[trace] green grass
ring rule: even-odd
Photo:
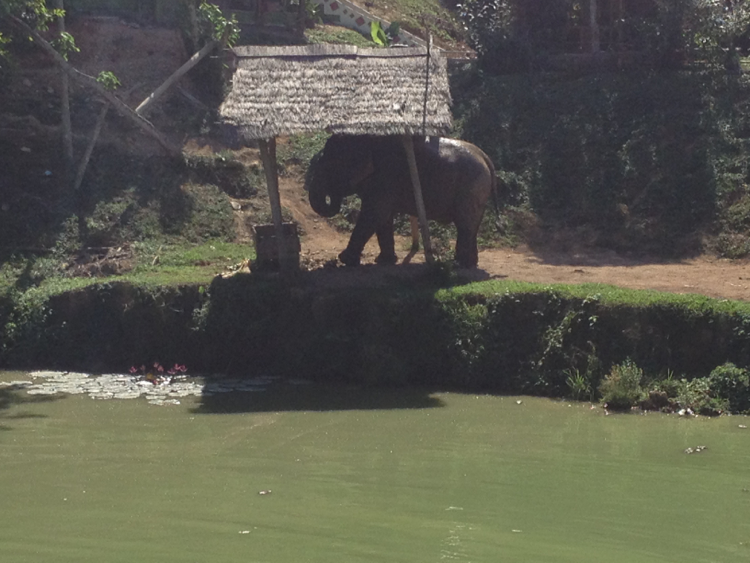
[[[402,28],[421,37],[425,37],[429,33],[438,39],[448,43],[453,43],[460,40],[463,34],[463,28],[454,14],[443,6],[439,0],[389,0],[387,4],[390,12],[398,14],[393,20],[399,23]]]
[[[442,290],[438,293],[447,296],[452,294],[459,295],[471,294],[489,297],[504,294],[514,294],[552,292],[564,298],[573,298],[595,300],[605,305],[625,305],[643,308],[654,306],[677,306],[689,308],[697,313],[712,311],[730,314],[750,314],[750,303],[725,299],[718,299],[696,294],[677,294],[648,290],[637,290],[602,284],[582,284],[578,285],[558,284],[542,284],[510,280],[493,280],[484,282],[477,282]]]
[[[281,171],[286,171],[289,166],[300,166],[306,170],[311,160],[316,153],[322,150],[330,135],[322,131],[313,133],[304,133],[290,136],[286,142],[278,145],[277,152],[277,159],[279,163]]]
[[[246,260],[255,258],[255,251],[251,246],[219,241],[212,241],[195,246],[175,245],[157,245],[145,243],[135,245],[137,263],[134,269],[126,274],[103,277],[71,277],[63,275],[58,268],[55,273],[50,266],[46,275],[38,277],[30,276],[29,272],[34,272],[40,269],[38,263],[46,264],[50,259],[45,258],[25,261],[16,260],[5,263],[0,269],[0,296],[9,294],[17,290],[33,295],[50,296],[101,283],[125,281],[138,285],[160,285],[169,286],[208,283],[217,275]]]
[[[311,44],[346,44],[353,45],[364,48],[374,48],[378,46],[368,38],[354,30],[338,26],[324,25],[316,25],[316,28],[305,30],[305,36]]]

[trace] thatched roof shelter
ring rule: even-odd
[[[226,124],[235,126],[244,140],[261,139],[312,131],[326,131],[339,134],[410,135],[445,135],[451,127],[450,98],[446,60],[437,51],[430,54],[423,48],[364,49],[346,45],[314,45],[278,47],[236,47],[237,66],[230,93],[219,110]]]

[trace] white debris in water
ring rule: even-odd
[[[141,375],[127,374],[111,374],[95,375],[82,373],[59,371],[36,371],[29,374],[31,381],[19,380],[8,382],[0,382],[0,387],[22,390],[31,395],[82,394],[86,394],[93,399],[103,400],[120,399],[124,400],[144,397],[150,404],[161,405],[179,405],[181,398],[193,396],[211,396],[217,393],[246,392],[264,392],[267,386],[280,378],[267,376],[252,379],[226,378],[205,381],[198,379],[190,379],[185,376],[167,378],[155,382],[143,379]]]

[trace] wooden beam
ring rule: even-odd
[[[414,140],[412,136],[404,135],[402,138],[407,157],[414,192],[418,218],[422,236],[426,262],[431,264],[435,261],[432,252],[429,229],[418,170],[416,162],[414,147]]]
[[[73,190],[76,191],[80,188],[89,162],[95,146],[97,142],[110,105],[109,103],[105,103],[102,108],[98,116],[92,135],[78,169],[73,186]]]
[[[143,115],[155,101],[159,98],[173,85],[212,51],[223,43],[213,40],[207,43],[201,50],[197,52],[185,63],[178,69],[153,92],[145,99],[141,103],[136,109],[135,112],[140,115]]]
[[[259,141],[260,150],[267,183],[267,187],[271,208],[277,243],[280,271],[283,275],[291,273],[295,269],[295,265],[287,251],[287,246],[283,230],[283,219],[279,192],[278,187],[278,179],[276,149],[276,139],[272,138],[267,140],[263,139]]]

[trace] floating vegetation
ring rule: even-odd
[[[18,380],[5,383],[0,381],[0,387],[22,390],[31,395],[82,394],[87,394],[90,398],[103,400],[116,399],[135,399],[144,396],[149,403],[157,405],[178,405],[181,398],[193,396],[197,397],[232,392],[255,392],[264,391],[268,385],[278,378],[267,376],[251,379],[220,379],[208,381],[183,375],[177,375],[151,380],[135,374],[113,374],[95,375],[82,373],[59,371],[37,371],[29,374],[30,380]]]

